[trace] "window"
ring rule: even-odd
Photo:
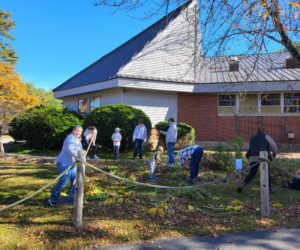
[[[258,98],[257,94],[246,94],[245,96],[241,96],[240,99],[239,112],[242,113],[258,113]]]
[[[261,104],[264,106],[275,106],[280,105],[280,94],[263,94],[261,97]]]
[[[281,112],[280,101],[280,94],[262,94],[261,97],[261,112],[264,113],[279,113]]]
[[[236,99],[235,95],[219,95],[219,106],[226,106],[226,107],[230,106],[234,106],[237,104],[235,104]]]
[[[79,99],[78,102],[78,111],[81,115],[85,115],[87,112],[87,105],[88,99],[86,98],[82,98],[84,99]]]
[[[300,113],[300,93],[288,93],[284,94],[284,112],[287,113]]]
[[[99,97],[93,97],[91,98],[90,99],[90,107],[89,111],[91,111],[96,108],[101,106],[101,98]]]

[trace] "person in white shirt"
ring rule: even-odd
[[[134,150],[134,155],[133,160],[136,159],[138,150],[139,150],[139,158],[142,159],[144,158],[142,157],[143,151],[143,145],[146,141],[147,137],[147,129],[145,125],[143,124],[143,120],[141,119],[139,119],[138,124],[135,129],[133,134]]]
[[[115,134],[114,132],[111,138],[113,142],[113,148],[114,156],[114,160],[119,160],[119,153],[120,145],[122,138],[121,133],[120,135],[120,131],[121,129],[117,127],[116,129],[115,127]]]
[[[94,160],[98,160],[100,158],[98,157],[97,157],[96,153],[97,145],[96,147],[97,130],[95,126],[90,126],[84,131],[83,135],[84,137],[84,143],[87,150],[88,145],[91,143],[91,147],[93,154]],[[90,160],[89,156],[88,158],[87,156],[87,160]]]
[[[170,125],[168,131],[166,132],[160,130],[159,132],[165,135],[166,135],[166,143],[168,152],[169,160],[169,167],[174,167],[175,160],[174,155],[174,147],[176,143],[177,139],[177,126],[175,120],[174,122],[174,118],[168,118],[170,119],[168,121]]]

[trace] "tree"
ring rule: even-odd
[[[50,107],[58,108],[62,107],[62,101],[55,98],[54,97],[53,92],[51,91],[48,92],[43,89],[37,88],[35,88],[33,83],[26,83],[27,88],[30,95],[38,97],[38,98],[43,105],[52,106]]]
[[[1,61],[8,62],[12,64],[15,64],[18,58],[15,51],[13,50],[12,46],[9,42],[10,40],[14,40],[15,38],[9,34],[7,33],[11,30],[13,30],[15,23],[15,21],[14,21],[10,18],[11,14],[10,12],[6,12],[0,9],[0,57]]]
[[[269,51],[268,45],[270,41],[274,41],[282,45],[292,56],[296,60],[300,63],[300,54],[293,43],[299,36],[300,0],[292,0],[288,1],[284,0],[199,0],[198,3],[200,12],[201,40],[200,45],[202,48],[203,57],[208,54],[218,56],[225,54],[239,54],[249,54],[265,52]],[[170,7],[175,7],[187,1],[175,0],[148,1],[140,0],[100,0],[96,5],[104,5],[132,12],[148,4],[152,6],[152,12],[147,16],[151,16],[163,10],[167,12]]]
[[[293,43],[293,44],[298,51],[300,51],[300,41],[297,41]],[[273,51],[276,53],[287,52],[287,49],[280,49],[278,50]]]
[[[0,155],[4,155],[4,149],[2,139],[2,134],[4,125],[8,123],[12,119],[14,115],[23,110],[33,107],[39,103],[39,99],[36,97],[29,94],[26,86],[23,82],[18,74],[14,72],[15,67],[8,63],[0,62]]]

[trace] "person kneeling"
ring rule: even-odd
[[[185,182],[192,184],[194,183],[194,179],[198,176],[199,170],[199,165],[203,156],[203,148],[200,146],[190,146],[178,152],[178,157],[180,158],[180,162],[183,168],[190,170],[190,178]],[[187,166],[185,165],[185,161],[190,161],[189,166]]]
[[[159,178],[155,176],[156,165],[157,163],[161,163],[162,162],[160,156],[164,151],[164,148],[161,146],[159,146],[157,152],[156,152],[151,156],[149,160],[150,170],[150,174],[149,181],[153,181],[153,182],[157,180]]]
[[[286,184],[282,186],[285,188],[293,189],[298,190],[300,190],[300,169],[298,169],[295,174],[296,174],[297,177],[294,178]]]

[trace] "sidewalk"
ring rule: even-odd
[[[244,250],[249,249],[254,250],[273,249],[277,250],[282,249],[287,250],[300,249],[300,227],[296,228],[288,228],[275,230],[255,231],[257,232],[239,233],[226,235],[215,238],[198,237],[188,238],[180,238],[161,240],[153,241],[153,244],[146,243],[138,244],[131,244],[98,248],[92,248],[92,250],[100,249],[113,250],[149,250],[156,249],[179,250],[190,250],[194,249],[205,250],[211,249],[234,250]]]

